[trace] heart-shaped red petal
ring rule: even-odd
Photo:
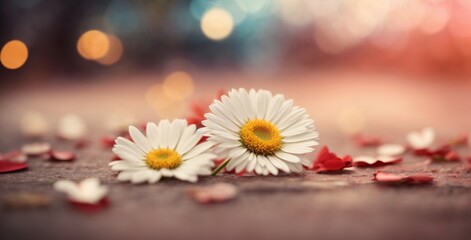
[[[69,199],[68,200],[71,205],[76,209],[84,212],[93,213],[101,211],[109,207],[110,203],[110,202],[107,197],[105,197],[98,202],[94,204],[88,203],[79,202]]]
[[[6,160],[0,160],[0,173],[4,173],[17,171],[22,170],[27,168],[28,166],[27,164],[23,163],[14,162]]]

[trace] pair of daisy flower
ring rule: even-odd
[[[112,169],[119,172],[117,178],[121,181],[130,181],[134,183],[156,183],[163,177],[173,177],[185,181],[196,182],[198,175],[210,175],[216,157],[226,159],[216,172],[225,167],[228,171],[243,172],[254,172],[259,175],[276,175],[281,171],[286,173],[302,171],[303,166],[310,166],[312,162],[303,155],[313,152],[318,134],[315,130],[314,123],[304,109],[293,105],[293,100],[285,100],[284,96],[280,94],[273,96],[269,91],[263,90],[258,91],[241,89],[237,90],[232,89],[227,95],[223,95],[220,100],[215,100],[210,106],[210,112],[205,114],[204,127],[198,132],[196,126],[187,124],[186,120],[163,120],[158,123],[148,123],[146,127],[146,136],[133,126],[128,127],[132,141],[121,137],[117,138],[113,150],[122,160],[109,163]],[[206,141],[199,143],[203,136],[207,137]]]

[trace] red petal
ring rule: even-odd
[[[117,155],[113,155],[111,159],[111,161],[117,161],[122,159]]]
[[[358,135],[354,135],[353,138],[352,138],[356,145],[360,147],[372,147],[381,145],[383,142],[379,137],[373,136],[365,136],[361,134],[356,134]]]
[[[107,197],[105,197],[98,202],[94,204],[79,202],[69,199],[68,200],[71,205],[75,208],[82,211],[92,213],[101,211],[108,207],[110,204],[110,202]]]
[[[378,160],[372,164],[366,162],[358,161],[353,162],[353,166],[358,167],[379,167],[388,165],[397,163],[402,161],[402,159],[401,157],[397,157],[396,159],[386,162],[385,162]]]
[[[433,182],[433,177],[429,175],[423,174],[403,175],[378,171],[374,173],[373,178],[376,182],[387,183],[396,183],[415,184],[424,184]]]
[[[352,167],[353,165],[353,158],[349,155],[345,156],[342,160],[343,160],[345,164],[345,168]]]
[[[58,161],[71,161],[75,159],[75,157],[76,157],[74,152],[66,151],[60,151],[52,150],[50,153],[51,160]]]
[[[345,163],[339,158],[333,158],[326,160],[324,163],[324,167],[329,170],[334,171],[342,169],[345,167]]]
[[[342,170],[343,168],[351,166],[352,159],[350,156],[346,156],[342,159],[341,159],[335,155],[336,154],[330,152],[327,146],[323,146],[319,151],[313,164],[309,169],[313,169],[314,170],[318,173],[329,171],[335,171]]]
[[[403,180],[403,179],[404,178],[399,175],[394,174],[390,173],[387,173],[379,171],[373,174],[373,180],[375,180],[379,182],[390,182],[388,183],[400,182]]]
[[[407,181],[412,183],[416,183],[420,184],[421,183],[429,183],[433,182],[434,178],[431,176],[429,175],[417,174],[415,175],[411,175],[406,178]]]
[[[461,161],[461,157],[455,152],[453,151],[451,151],[447,153],[444,157],[445,160],[450,161]]]
[[[114,146],[115,142],[115,137],[113,136],[103,136],[101,139],[101,145],[106,148],[112,148]]]
[[[5,160],[0,160],[0,173],[4,173],[16,171],[22,170],[27,168],[28,167],[27,164],[23,163],[13,162]]]

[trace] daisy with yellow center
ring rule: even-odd
[[[317,145],[318,134],[315,130],[313,121],[304,109],[293,105],[293,100],[285,100],[283,95],[278,94],[274,96],[269,91],[263,90],[256,91],[252,89],[248,92],[244,89],[233,90],[226,95],[222,95],[221,100],[216,100],[210,106],[211,112],[205,115],[206,119],[202,122],[205,127],[203,130],[208,137],[208,141],[213,143],[217,146],[217,150],[223,154],[227,159],[224,166],[230,171],[235,169],[238,174],[244,170],[261,175],[277,175],[280,170],[287,173],[302,171],[302,166],[311,166],[311,161],[303,155],[314,151],[313,147]]]
[[[161,120],[158,125],[154,123],[148,123],[146,129],[146,137],[136,128],[132,126],[129,127],[129,132],[133,141],[120,137],[116,138],[116,143],[112,151],[123,160],[115,161],[110,163],[112,170],[120,172],[117,178],[121,181],[130,181],[133,183],[154,183],[159,181],[163,177],[174,177],[183,181],[197,182],[197,175],[209,175],[214,164],[213,160],[217,156],[207,151],[212,147],[212,143],[208,142],[198,144],[202,136],[196,132],[196,126],[187,124],[186,120],[175,120],[171,122],[167,120]]]

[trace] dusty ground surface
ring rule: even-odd
[[[18,209],[0,208],[0,239],[251,239],[467,239],[471,236],[471,172],[463,163],[425,164],[425,159],[407,154],[401,164],[386,167],[382,170],[412,173],[423,172],[432,174],[435,178],[434,184],[419,186],[383,186],[371,181],[372,173],[379,169],[352,169],[336,174],[317,174],[309,171],[302,174],[261,177],[249,175],[241,177],[225,174],[215,177],[202,178],[196,185],[206,185],[218,182],[229,182],[238,186],[240,193],[234,201],[220,204],[201,205],[188,198],[186,192],[192,184],[169,179],[154,185],[134,185],[127,183],[119,183],[107,165],[112,155],[109,149],[103,148],[99,142],[100,136],[107,133],[102,124],[106,112],[118,105],[134,114],[143,121],[157,118],[146,104],[143,96],[147,87],[159,81],[159,77],[144,77],[133,82],[107,80],[96,83],[75,84],[70,86],[35,86],[24,89],[14,88],[3,91],[0,103],[1,125],[0,153],[14,149],[31,140],[21,137],[18,130],[18,120],[23,110],[31,109],[43,112],[54,122],[59,116],[71,112],[78,113],[86,119],[90,126],[89,146],[77,151],[77,160],[69,163],[55,163],[34,159],[28,160],[29,170],[0,175],[0,196],[22,191],[43,193],[52,198],[50,206],[39,209]],[[470,85],[453,87],[447,84],[433,83],[424,87],[423,82],[414,83],[391,81],[379,84],[377,80],[365,79],[353,84],[340,77],[331,82],[328,76],[311,75],[293,76],[291,82],[282,79],[254,82],[238,80],[234,77],[199,74],[198,78],[206,77],[209,81],[196,83],[196,99],[210,98],[218,88],[245,87],[265,87],[276,92],[284,92],[299,105],[306,107],[316,120],[321,137],[320,142],[327,145],[339,155],[348,154],[357,155],[374,152],[374,149],[362,149],[354,146],[348,136],[337,125],[337,114],[347,102],[362,107],[367,118],[363,130],[368,133],[378,135],[391,142],[404,142],[404,135],[409,131],[429,125],[437,129],[441,140],[470,130],[470,100],[467,94]],[[110,208],[94,214],[84,213],[71,208],[63,195],[54,191],[51,184],[60,179],[81,180],[88,177],[99,177],[110,189]],[[45,139],[58,149],[73,149],[73,144],[55,140],[52,134]],[[458,151],[465,155],[470,153],[469,146]],[[300,89],[297,83],[301,83],[307,88]],[[217,82],[225,78],[227,82]]]

